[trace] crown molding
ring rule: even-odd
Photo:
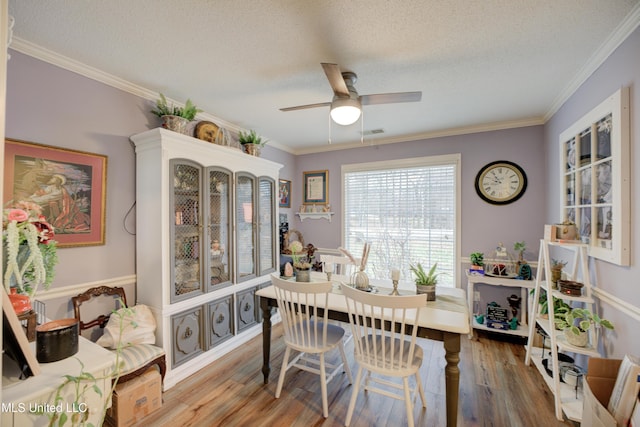
[[[591,56],[582,68],[554,101],[544,117],[545,124],[579,88],[605,61],[640,24],[640,3],[638,3],[627,16]]]
[[[22,39],[18,37],[14,37],[10,48],[16,51],[72,72],[150,101],[155,102],[158,98],[158,92],[152,91],[123,79],[65,56],[59,54]],[[229,130],[237,132],[244,129],[228,121],[205,112],[200,112],[197,116],[198,119],[212,121],[221,126]],[[168,98],[166,99],[171,103],[178,106],[184,106],[184,103]]]
[[[310,154],[373,146],[414,141],[469,134],[486,132],[532,126],[543,125],[544,121],[542,117],[511,121],[507,121],[484,124],[439,130],[429,132],[390,138],[373,139],[369,140],[365,138],[362,143],[360,141],[341,144],[328,144],[298,149],[294,150],[293,154],[298,155]]]

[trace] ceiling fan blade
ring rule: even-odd
[[[321,63],[321,64],[326,75],[333,90],[335,95],[348,97],[350,96],[349,91],[343,77],[338,65],[330,63]]]
[[[284,112],[288,111],[291,111],[305,109],[320,107],[329,106],[331,105],[331,102],[322,102],[324,103],[319,103],[303,105],[290,107],[282,108],[279,110]]]
[[[362,104],[365,105],[381,104],[392,103],[413,102],[417,102],[421,101],[422,92],[407,92],[391,93],[377,94],[363,95],[359,97]]]

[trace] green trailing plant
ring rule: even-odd
[[[470,254],[470,261],[472,265],[482,267],[484,264],[484,253],[480,252],[474,252]]]
[[[414,274],[415,278],[415,284],[418,286],[431,286],[437,284],[437,279],[439,275],[445,273],[436,273],[437,265],[437,261],[430,269],[428,272],[424,270],[423,266],[419,263],[415,264],[410,264],[410,271]]]
[[[615,326],[608,320],[600,318],[596,313],[592,313],[590,310],[583,308],[565,308],[557,315],[556,315],[554,320],[556,327],[561,330],[570,329],[574,334],[578,335],[582,332],[586,332],[593,326],[601,326],[605,328],[613,330]]]
[[[241,131],[239,133],[239,141],[242,145],[249,144],[253,144],[258,146],[263,147],[267,144],[268,140],[261,137],[254,131],[256,130],[251,130],[247,132]]]
[[[151,113],[156,115],[160,117],[167,115],[172,115],[182,117],[190,121],[194,120],[196,114],[204,110],[199,109],[194,105],[190,99],[187,99],[184,107],[181,107],[173,105],[169,105],[165,96],[161,93],[159,93],[160,98],[157,100],[155,109],[151,110]]]
[[[79,426],[86,427],[99,427],[87,421],[90,411],[85,406],[86,394],[92,391],[102,398],[102,393],[98,385],[98,381],[110,380],[111,384],[108,395],[104,399],[104,405],[102,409],[102,420],[103,422],[113,394],[118,382],[123,364],[122,351],[127,344],[122,342],[122,336],[126,325],[122,320],[127,316],[132,316],[135,308],[124,308],[119,310],[114,309],[111,314],[120,317],[119,327],[120,331],[115,353],[116,357],[111,374],[105,377],[96,377],[89,372],[86,372],[84,364],[76,358],[81,367],[80,374],[76,376],[70,375],[64,375],[65,380],[57,387],[53,396],[53,403],[55,407],[61,405],[65,408],[69,407],[62,405],[68,394],[68,386],[72,386],[74,397],[70,407],[77,410],[71,413],[71,418],[66,411],[60,412],[56,411],[50,412],[35,411],[34,414],[41,415],[47,415],[49,419],[48,427],[69,425],[73,427]],[[124,307],[124,303],[120,299],[120,306]],[[137,327],[134,321],[132,327]]]
[[[559,298],[553,297],[554,311],[554,317],[556,318],[563,313],[568,309],[572,307]],[[549,313],[549,308],[547,295],[545,290],[541,289],[540,295],[538,301],[540,305],[540,309],[539,313],[543,315]],[[532,296],[535,291],[533,288],[530,292]]]

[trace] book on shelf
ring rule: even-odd
[[[544,226],[544,240],[552,242],[556,240],[556,226],[554,225],[548,224]]]
[[[640,358],[630,355],[625,355],[619,368],[615,383],[608,405],[608,410],[615,419],[618,426],[627,426],[640,391]]]

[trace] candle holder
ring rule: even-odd
[[[389,294],[392,295],[399,295],[398,286],[398,280],[392,280],[393,284],[393,291]]]
[[[333,273],[329,271],[327,272],[326,273],[327,281],[331,281],[332,274]]]

